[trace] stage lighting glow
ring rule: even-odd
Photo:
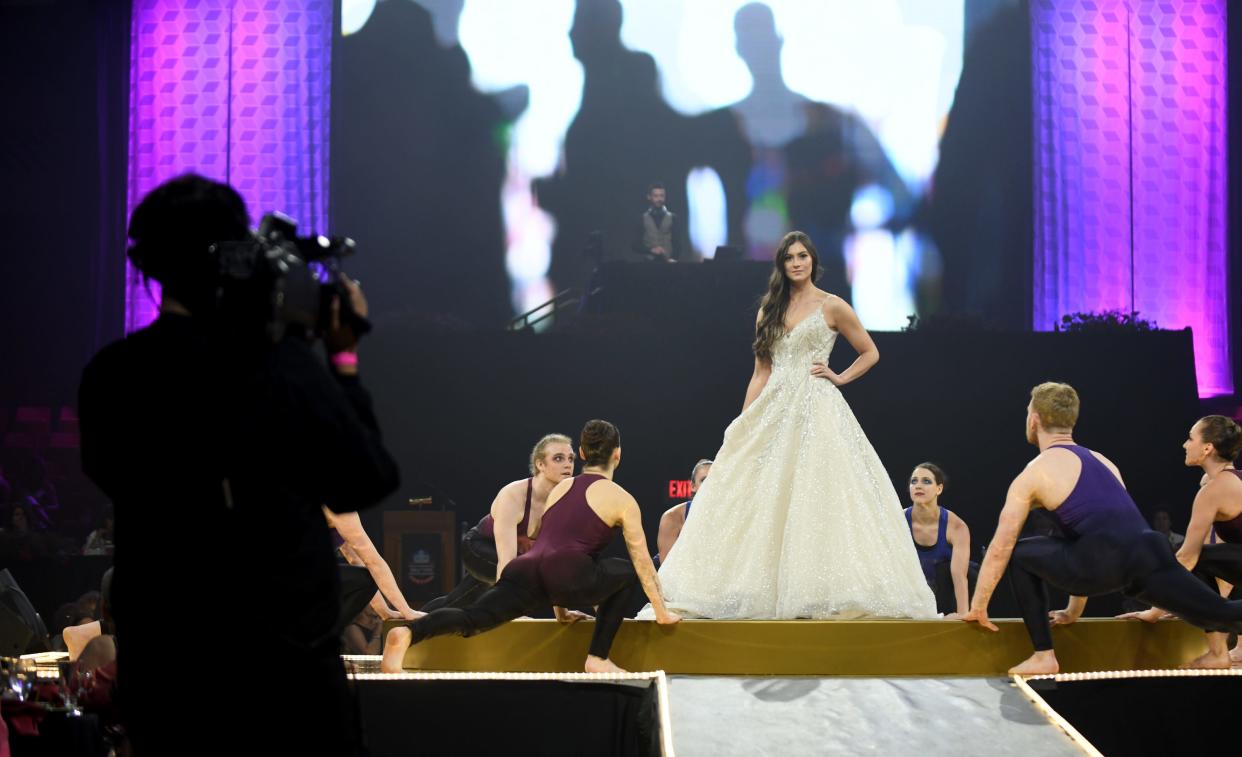
[[[706,259],[731,238],[746,236],[751,258],[767,259],[781,237],[800,219],[790,219],[784,148],[812,125],[806,108],[819,103],[848,124],[843,151],[887,185],[897,212],[908,212],[924,190],[937,161],[939,136],[961,71],[963,1],[927,6],[914,0],[877,0],[871,3],[721,0],[622,0],[621,42],[631,50],[649,53],[656,62],[662,98],[677,112],[690,117],[721,109],[731,110],[755,150],[755,167],[749,180],[744,229],[729,229],[722,178],[704,165],[665,180],[686,185],[691,244]],[[568,38],[576,6],[572,0],[513,3],[505,0],[417,1],[430,12],[442,45],[460,44],[470,60],[474,85],[483,93],[499,94],[517,87],[526,88],[527,104],[512,125],[507,157],[508,173],[501,194],[507,233],[506,266],[511,279],[513,307],[524,311],[552,289],[547,276],[557,225],[532,197],[531,182],[564,171],[563,143],[582,101],[583,71]],[[910,270],[894,267],[892,255],[855,255],[855,295],[875,304],[862,319],[870,329],[903,323],[913,309]],[[362,27],[374,6],[373,0],[342,0],[342,31],[347,34]],[[875,248],[873,240],[856,244],[859,251]]]
[[[341,32],[343,36],[348,36],[362,29],[369,19],[375,8],[377,0],[341,0]]]
[[[686,183],[687,202],[689,207],[693,208],[689,231],[691,243],[694,249],[700,251],[704,259],[713,258],[717,247],[727,243],[727,200],[722,182],[718,174],[710,167],[699,167],[691,170]]]
[[[1033,311],[1033,329],[1049,330],[1067,313],[1116,309],[1137,312],[1166,329],[1192,328],[1199,396],[1229,395],[1234,391],[1229,335],[1227,31],[1225,3],[1215,2],[1180,4],[1104,4],[1087,0],[1031,2],[1034,54],[1034,116],[1036,122]]]
[[[556,226],[554,220],[537,205],[530,186],[535,179],[553,174],[559,164],[565,135],[581,103],[583,80],[582,65],[574,58],[568,35],[574,8],[572,0],[542,0],[537,14],[528,5],[499,0],[475,0],[464,5],[457,28],[460,43],[471,61],[473,84],[484,93],[498,93],[514,87],[525,87],[529,103],[514,123],[508,148],[506,177],[501,194],[507,236],[506,265],[511,281],[511,296],[514,309],[522,313],[550,299],[554,287],[547,278]],[[440,10],[437,3],[425,3],[434,14]],[[437,18],[437,29],[446,25]]]

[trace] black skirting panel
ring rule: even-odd
[[[1230,731],[1242,696],[1242,676],[1172,676],[1060,682],[1032,680],[1028,682],[1040,697],[1104,755],[1173,755],[1218,753],[1223,744],[1235,743]],[[1236,746],[1225,746],[1226,753],[1235,753]]]
[[[372,757],[407,755],[467,755],[480,754],[653,757],[660,754],[660,738],[657,687],[650,681],[627,683],[508,680],[359,680],[355,681],[367,743]]]

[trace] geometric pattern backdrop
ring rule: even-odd
[[[128,214],[148,191],[167,179],[189,171],[232,184],[243,195],[255,223],[263,213],[277,209],[299,221],[299,233],[328,232],[328,194],[330,77],[334,0],[135,0],[132,13],[128,187]],[[127,269],[126,332],[141,328],[154,319],[158,309],[158,286],[152,281],[150,291],[133,268]]]
[[[1227,244],[1227,98],[1225,2],[1166,3],[1089,0],[1032,0],[1035,206],[1033,292],[1033,328],[1047,331],[1066,313],[1112,309],[1137,312],[1164,328],[1192,328],[1200,396],[1232,394],[1229,334]]]

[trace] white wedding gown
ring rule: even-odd
[[[760,396],[729,425],[709,476],[695,496],[690,514],[666,562],[659,568],[659,579],[669,607],[690,617],[722,619],[764,619],[858,617],[937,618],[935,599],[924,578],[900,503],[884,468],[838,388],[828,380],[809,375],[813,361],[826,361],[837,337],[818,309],[788,332],[774,347],[772,372]],[[650,606],[639,617],[650,617]]]

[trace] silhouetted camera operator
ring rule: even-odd
[[[336,272],[334,253],[319,261],[297,251],[315,240],[296,240],[291,224],[266,218],[258,234],[251,234],[244,200],[227,185],[190,175],[170,180],[148,194],[130,218],[131,262],[164,289],[159,319],[102,350],[85,369],[79,393],[84,470],[115,502],[115,566],[113,604],[118,644],[118,695],[136,754],[176,754],[187,748],[255,752],[279,747],[281,753],[349,754],[357,745],[356,721],[334,635],[339,590],[330,537],[319,505],[344,513],[374,504],[398,486],[397,467],[383,447],[369,397],[358,379],[357,335],[365,329],[366,303],[358,286]],[[327,363],[313,350],[315,338],[321,336],[329,355]]]

